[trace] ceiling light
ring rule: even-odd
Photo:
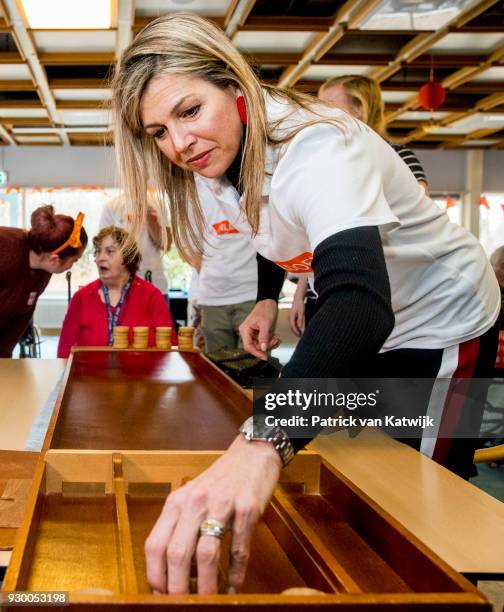
[[[111,2],[106,0],[87,0],[83,2],[70,2],[66,0],[25,0],[21,0],[24,12],[30,27],[34,29],[109,29],[111,25]]]
[[[435,31],[452,21],[464,10],[474,2],[474,0],[446,0],[442,1],[436,0],[381,0],[376,9],[361,23],[361,29],[398,30]]]

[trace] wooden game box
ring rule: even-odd
[[[225,450],[237,434],[240,425],[252,412],[252,403],[248,395],[199,351],[122,350],[86,347],[74,349],[69,359],[62,386],[42,449],[138,450]]]
[[[166,495],[207,468],[221,453],[217,451],[139,451],[49,450],[38,465],[24,518],[3,587],[4,591],[68,591],[71,610],[146,610],[159,605],[172,610],[213,611],[222,608],[260,611],[275,610],[400,611],[491,612],[490,604],[472,585],[443,562],[334,468],[328,465],[314,452],[301,452],[283,472],[281,481],[253,537],[251,556],[243,593],[207,595],[159,595],[151,593],[147,582],[143,548],[145,539],[159,514]],[[317,589],[321,594],[288,595],[281,592],[294,587]],[[226,574],[226,557],[224,553],[221,570],[224,581]]]

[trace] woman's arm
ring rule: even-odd
[[[266,360],[268,352],[280,344],[280,340],[274,333],[278,311],[277,304],[285,277],[285,270],[257,253],[258,287],[256,305],[240,326],[240,334],[242,338],[245,350],[260,359]]]
[[[308,377],[331,377],[344,376],[354,372],[362,361],[377,353],[394,327],[394,316],[391,303],[390,286],[379,232],[376,227],[361,227],[340,232],[326,239],[316,247],[312,263],[319,306],[310,323],[310,333],[302,336],[291,359],[282,372],[283,377],[297,378]]]
[[[308,283],[308,277],[299,277],[288,319],[291,331],[298,337],[301,337],[305,328],[305,296]]]
[[[271,497],[279,477],[282,462],[269,442],[248,441],[240,434],[225,454],[206,471],[168,497],[162,512],[146,543],[147,574],[151,586],[158,591],[174,593],[187,593],[191,558],[195,552],[198,568],[198,593],[216,593],[220,541],[216,538],[198,537],[199,525],[207,517],[213,518],[232,528],[231,561],[229,576],[229,593],[241,589],[245,575],[253,530]],[[287,377],[318,377],[343,375],[363,361],[377,353],[392,329],[394,321],[390,300],[390,289],[379,232],[376,227],[364,227],[341,232],[324,240],[315,250],[313,264],[316,280],[315,285],[321,305],[300,342],[291,361],[283,368]],[[301,449],[309,440],[291,440],[295,449]],[[257,305],[273,302],[267,299]]]

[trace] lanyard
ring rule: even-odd
[[[113,330],[118,321],[125,297],[132,283],[132,275],[130,275],[129,279],[121,291],[121,294],[114,314],[112,314],[112,309],[110,301],[109,292],[108,288],[102,282],[102,288],[107,310],[108,332],[108,345],[113,346]]]

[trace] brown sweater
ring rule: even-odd
[[[29,265],[29,256],[28,235],[26,231],[14,228],[0,227],[0,357],[11,357],[13,348],[22,336],[33,315],[38,297],[45,289],[52,275],[42,270],[32,270]]]

